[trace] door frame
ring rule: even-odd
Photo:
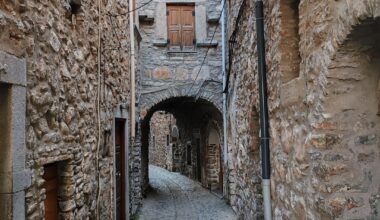
[[[0,152],[10,156],[1,159],[0,170],[0,200],[2,200],[0,206],[0,219],[9,219],[8,216],[13,216],[12,219],[26,219],[26,204],[31,204],[25,200],[25,190],[32,185],[32,170],[25,166],[27,148],[26,145],[26,129],[30,127],[26,122],[26,113],[27,77],[26,58],[19,58],[0,49],[0,83],[7,88],[6,94],[0,99],[4,99],[8,102],[5,106],[8,121],[7,130],[0,135],[0,139],[7,140],[5,143],[0,143]]]
[[[129,152],[129,127],[128,114],[129,112],[126,106],[129,106],[125,104],[119,104],[115,110],[115,114],[114,116],[112,129],[113,151],[113,169],[114,171],[112,175],[113,181],[114,182],[113,187],[113,191],[114,197],[113,195],[114,209],[114,219],[116,219],[117,206],[116,199],[116,153],[115,126],[117,120],[123,120],[124,122],[124,161],[125,159],[124,166],[124,200],[125,198],[124,205],[125,215],[126,219],[129,219],[129,193],[130,189],[129,176],[129,156],[128,158]]]

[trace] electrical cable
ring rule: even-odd
[[[226,81],[225,88],[223,88],[223,93],[227,93],[228,92],[230,73],[231,75],[231,67],[233,63],[234,49],[234,45],[236,42],[236,36],[240,29],[239,26],[240,28],[239,24],[241,19],[242,14],[244,11],[246,0],[241,0],[241,1],[237,17],[235,21],[234,29],[230,37],[229,42],[232,45],[230,46],[229,47],[228,68]]]
[[[96,219],[99,220],[99,210],[100,196],[101,188],[100,179],[99,158],[100,143],[101,129],[101,118],[100,107],[101,103],[100,102],[100,98],[101,70],[101,37],[102,33],[101,18],[101,0],[98,0],[98,52],[97,75],[98,79],[97,92],[97,101],[96,105],[97,110],[98,132],[98,137],[96,151],[96,160],[97,178],[97,182],[96,203]]]
[[[198,78],[203,66],[208,55],[208,53],[210,49],[210,47],[217,31],[219,26],[217,26],[214,31],[211,39],[209,43],[209,47],[207,49],[206,53],[204,57],[200,68],[194,80],[193,81],[193,82],[187,93],[187,96],[190,96],[190,93],[197,79]],[[225,0],[223,7],[219,16],[218,21],[219,21],[222,15],[225,8],[226,1]],[[221,0],[220,3],[221,4],[223,0]],[[199,91],[198,92],[199,94]]]
[[[138,7],[134,9],[121,14],[113,14],[113,15],[111,14],[107,14],[114,17],[126,15],[130,13],[138,10],[144,7],[154,1],[152,0],[149,1],[145,3],[144,3]]]
[[[119,53],[120,51],[120,50],[122,47],[121,41],[115,30],[115,29],[111,15],[108,14],[111,24],[112,32],[113,32],[113,36],[118,40],[119,44]]]

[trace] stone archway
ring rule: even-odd
[[[325,95],[323,100],[324,120],[314,131],[326,141],[317,146],[320,150],[322,160],[312,166],[315,177],[314,182],[318,182],[321,186],[316,191],[325,197],[325,206],[321,206],[323,218],[356,218],[378,218],[379,207],[374,196],[380,193],[378,186],[380,179],[379,172],[375,171],[378,166],[380,151],[378,147],[380,134],[380,89],[380,44],[380,19],[367,18],[358,25],[353,27],[353,31],[349,34],[332,59],[327,72],[326,86],[324,91]]]
[[[148,167],[149,161],[149,140],[152,139],[149,133],[150,131],[150,120],[154,113],[158,111],[165,111],[173,115],[176,120],[176,126],[178,130],[178,139],[174,145],[172,145],[172,155],[173,159],[171,169],[193,179],[200,177],[199,181],[206,187],[206,170],[204,166],[206,159],[206,150],[208,134],[202,128],[206,126],[211,121],[215,121],[222,126],[222,115],[220,110],[214,103],[202,98],[196,99],[189,97],[176,97],[166,99],[155,104],[146,111],[141,123],[141,164],[143,187],[143,192],[147,191],[149,184],[149,178],[148,180],[149,171]],[[191,144],[191,162],[187,162],[187,146]]]

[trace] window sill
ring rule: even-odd
[[[195,54],[198,52],[194,50],[195,51],[172,51],[168,50],[167,53],[170,54]]]
[[[203,41],[198,41],[196,45],[198,47],[211,47],[209,48],[213,47],[217,47],[218,46],[218,42],[214,40],[211,42],[207,40]]]

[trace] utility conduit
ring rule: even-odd
[[[131,89],[130,87],[131,95],[131,136],[132,146],[134,145],[135,135],[135,101],[136,96],[135,93],[135,54],[134,33],[134,21],[133,10],[134,6],[133,4],[133,0],[129,0],[129,12],[130,32],[130,49],[131,53],[130,55],[131,63],[130,61],[131,67],[131,79],[130,77],[131,83]]]
[[[262,181],[264,210],[264,214],[265,220],[271,220],[272,218],[271,208],[270,185],[270,167],[269,130],[268,100],[267,93],[266,63],[265,56],[265,49],[264,26],[264,22],[263,1],[259,0],[255,2],[256,14],[256,26],[257,40],[258,62],[259,86],[260,110],[261,149],[262,171]]]

